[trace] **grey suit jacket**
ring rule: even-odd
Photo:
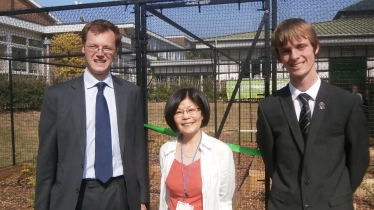
[[[266,170],[272,180],[272,184],[268,206],[268,210],[293,210],[308,209],[329,210],[333,209],[346,210],[353,210],[353,194],[361,182],[369,163],[369,144],[368,125],[362,109],[360,100],[347,91],[322,81],[317,97],[308,138],[305,144],[302,137],[288,85],[260,102],[258,110],[257,133],[257,140],[265,165]]]
[[[37,160],[35,201],[35,210],[45,210],[49,209],[58,210],[74,210],[77,202],[82,179],[85,156],[86,132],[86,122],[85,95],[83,75],[75,79],[46,88],[44,93],[39,126],[39,148]],[[121,150],[125,181],[127,187],[128,195],[127,199],[131,210],[136,209],[140,209],[140,204],[148,202],[148,186],[146,166],[147,161],[143,122],[143,100],[140,88],[126,81],[113,76],[113,81],[116,103],[120,149]]]

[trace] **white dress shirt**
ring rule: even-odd
[[[201,163],[202,192],[203,202],[203,210],[232,210],[232,200],[235,189],[235,166],[231,149],[223,142],[208,135],[202,132],[202,139],[199,148],[201,151],[201,155],[200,159]],[[170,199],[169,190],[166,186],[166,180],[175,157],[177,142],[177,138],[174,139],[166,143],[161,147],[159,155],[161,171],[160,196],[160,201],[159,210],[167,210]]]
[[[295,111],[298,121],[299,119],[302,106],[302,102],[301,101],[298,97],[300,93],[306,93],[312,98],[308,100],[311,112],[311,116],[313,116],[313,114],[315,103],[316,98],[321,84],[321,80],[319,76],[316,77],[318,77],[317,81],[307,90],[308,91],[302,92],[294,87],[290,82],[289,84],[289,88],[292,96],[293,104],[294,102]]]
[[[86,113],[86,137],[85,160],[83,176],[84,179],[92,179],[96,178],[94,165],[95,161],[95,123],[96,97],[98,90],[95,85],[100,81],[95,78],[89,73],[88,73],[86,69],[83,75],[84,79],[85,91]],[[112,153],[113,157],[112,161],[113,169],[113,177],[123,175],[123,168],[119,143],[116,103],[114,90],[112,77],[110,72],[105,79],[101,82],[105,82],[107,85],[104,89],[104,95],[106,99],[108,106],[110,117],[111,130],[112,144]]]

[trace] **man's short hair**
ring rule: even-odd
[[[86,43],[87,35],[89,31],[90,31],[95,34],[98,33],[102,33],[107,31],[110,30],[115,34],[115,44],[117,49],[118,49],[121,43],[121,39],[122,37],[120,33],[119,28],[110,22],[106,20],[100,19],[98,19],[87,23],[82,30],[81,33],[80,33],[83,45]]]
[[[278,61],[281,61],[279,52],[279,48],[284,47],[290,41],[295,40],[300,40],[301,37],[309,39],[314,51],[320,44],[315,30],[313,26],[305,21],[304,19],[298,18],[290,18],[292,19],[287,19],[283,21],[277,26],[272,35],[271,40],[271,48]]]

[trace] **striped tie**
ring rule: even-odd
[[[304,141],[306,141],[308,136],[311,122],[311,112],[308,101],[310,98],[310,96],[309,95],[305,93],[302,93],[298,96],[302,103],[303,104],[301,109],[299,121],[299,124]]]

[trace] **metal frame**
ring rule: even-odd
[[[271,64],[273,69],[273,90],[275,90],[276,84],[276,74],[274,74],[276,70],[276,61],[270,62],[270,16],[270,0],[207,0],[199,1],[201,0],[182,2],[173,2],[162,0],[127,0],[125,1],[117,1],[82,4],[63,6],[50,7],[20,10],[6,11],[0,12],[0,16],[9,16],[34,13],[47,13],[55,11],[70,10],[105,7],[125,5],[125,6],[134,5],[135,29],[135,36],[133,39],[135,43],[136,84],[141,87],[143,93],[144,101],[147,101],[147,68],[148,70],[147,51],[147,12],[152,14],[184,33],[207,46],[211,50],[212,74],[216,79],[217,73],[217,67],[219,65],[219,57],[222,56],[239,66],[240,73],[233,93],[230,99],[222,120],[218,127],[217,111],[217,100],[214,101],[215,105],[214,114],[215,112],[215,137],[219,139],[239,88],[245,72],[249,71],[249,62],[258,42],[261,31],[265,30],[265,51],[263,72],[268,75],[269,80]],[[241,3],[247,3],[249,2],[263,2],[263,8],[259,10],[263,11],[263,16],[258,28],[254,39],[244,62],[233,58],[219,49],[162,14],[162,10],[166,8],[189,7],[196,7],[200,10],[202,6],[225,4],[238,4],[239,11]],[[65,66],[82,68],[78,66],[36,61],[32,59],[71,57],[76,57],[83,56],[83,54],[71,54],[69,55],[55,55],[39,56],[20,58],[0,58],[9,61],[9,74],[12,75],[11,65],[11,61],[21,61],[42,64],[48,64],[58,66]],[[13,111],[11,112],[12,130],[13,164],[16,164],[15,156]],[[273,22],[272,27],[276,27],[277,13],[276,8],[277,0],[273,0],[272,8]],[[148,105],[144,102],[144,122],[148,123]],[[12,107],[13,95],[11,75],[9,89],[11,91],[10,98]],[[217,98],[217,94],[216,87],[218,82],[214,78],[214,97]],[[119,52],[118,55],[131,54],[135,52]],[[269,91],[269,82],[265,81],[265,89]],[[147,130],[145,130],[146,135],[147,137]]]

